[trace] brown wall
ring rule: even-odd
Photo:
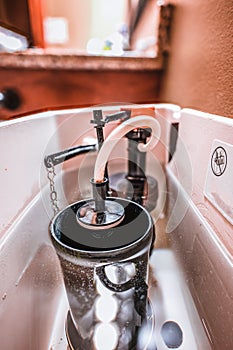
[[[233,0],[173,0],[171,1],[175,6],[172,24],[171,41],[171,49],[164,74],[162,88],[160,94],[161,101],[166,102],[172,102],[178,104],[183,107],[189,107],[211,113],[227,116],[233,118]]]

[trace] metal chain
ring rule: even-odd
[[[57,203],[58,203],[57,194],[55,187],[55,182],[54,180],[56,175],[55,170],[55,168],[53,164],[52,160],[48,160],[48,165],[49,163],[50,167],[46,167],[47,171],[47,176],[49,180],[50,184],[50,198],[53,210],[54,211],[54,215],[56,215],[60,210]]]

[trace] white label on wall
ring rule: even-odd
[[[44,20],[44,34],[46,43],[51,44],[61,44],[65,43],[69,40],[68,23],[67,19],[62,17],[46,17]]]
[[[223,142],[219,140],[214,140],[212,145],[211,154],[210,152],[209,162],[206,180],[205,185],[204,194],[208,200],[212,203],[227,220],[233,225],[233,145]]]

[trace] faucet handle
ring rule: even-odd
[[[127,110],[121,111],[111,114],[107,115],[104,119],[103,116],[102,110],[94,110],[93,113],[93,118],[90,122],[93,124],[96,124],[97,127],[104,127],[106,123],[107,123],[118,120],[124,121],[130,118],[131,114],[131,110]]]
[[[123,111],[117,112],[106,116],[105,119],[105,123],[107,123],[113,121],[119,120],[124,121],[130,118],[131,114],[131,111],[129,110],[125,110]]]

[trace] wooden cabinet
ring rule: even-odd
[[[21,104],[18,109],[12,111],[5,108],[0,108],[0,119],[6,119],[27,114],[34,111],[63,108],[90,106],[101,104],[125,103],[142,103],[157,102],[161,75],[161,68],[162,64],[158,58],[132,58],[116,57],[80,56],[69,54],[48,53],[43,50],[30,50],[26,53],[16,54],[1,54],[0,65],[0,91],[7,88],[12,88],[17,91],[21,99]]]

